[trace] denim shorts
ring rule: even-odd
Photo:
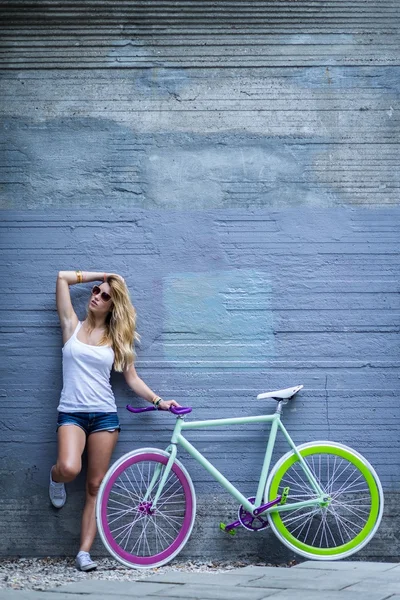
[[[88,435],[95,432],[102,431],[113,431],[117,430],[118,432],[121,430],[118,417],[117,412],[108,413],[100,412],[70,412],[72,413],[59,412],[58,414],[57,427],[56,432],[61,425],[76,425],[82,428],[85,432]]]

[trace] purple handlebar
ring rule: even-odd
[[[179,407],[171,406],[169,410],[169,411],[178,416],[184,415],[189,413],[192,411],[192,407]],[[133,413],[140,413],[149,411],[158,410],[153,406],[146,407],[140,408],[136,408],[128,404],[126,407],[127,410]]]
[[[179,407],[171,406],[169,410],[174,414],[178,416],[181,415],[189,414],[192,410],[192,407]]]
[[[127,410],[133,413],[138,413],[156,410],[157,409],[153,406],[146,407],[140,408],[136,408],[128,404],[126,407]]]

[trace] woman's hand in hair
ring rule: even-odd
[[[125,280],[121,275],[114,273],[107,273],[107,276],[113,276],[120,279],[125,285]]]
[[[159,409],[161,410],[165,410],[165,411],[169,410],[171,406],[179,407],[180,405],[174,400],[167,400],[169,401],[162,400],[159,404]]]

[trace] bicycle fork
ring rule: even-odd
[[[161,464],[158,465],[155,470],[149,486],[143,499],[143,503],[148,503],[150,495],[152,492],[159,478],[161,471],[164,469],[161,479],[158,484],[158,488],[151,504],[151,510],[154,510],[159,499],[165,484],[168,478],[171,468],[175,460],[177,453],[177,448],[176,444],[172,444],[166,448],[166,452],[169,452],[170,454],[167,464],[165,466]]]

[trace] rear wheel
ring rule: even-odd
[[[190,535],[194,521],[196,509],[196,502],[194,488],[189,475],[181,463],[175,460],[172,467],[155,509],[152,508],[152,502],[169,458],[169,453],[156,449],[149,448],[132,452],[124,456],[109,469],[102,483],[97,500],[96,515],[100,535],[105,546],[115,558],[126,566],[140,568],[149,568],[163,565],[173,559],[185,545]],[[155,481],[150,494],[145,495],[154,477]]]
[[[318,504],[288,511],[268,513],[268,517],[272,530],[284,544],[299,554],[308,558],[323,560],[333,560],[347,557],[358,551],[372,539],[381,521],[384,501],[382,489],[378,476],[368,461],[359,453],[344,445],[328,442],[313,442],[297,447],[323,491],[329,499],[324,505]],[[275,465],[266,484],[265,501],[270,501],[282,494],[284,488],[290,487],[286,504],[301,502],[318,497],[311,486],[298,458],[294,452],[289,452]]]

